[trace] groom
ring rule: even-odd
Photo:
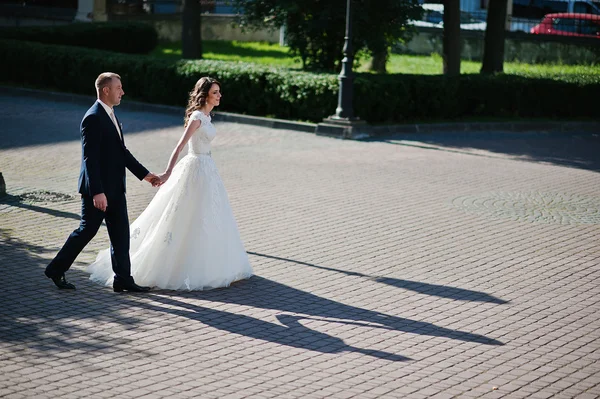
[[[81,251],[96,234],[103,220],[105,220],[111,244],[111,260],[115,276],[113,286],[115,292],[129,291],[134,292],[150,291],[149,287],[138,286],[133,280],[129,255],[130,236],[125,191],[125,168],[129,169],[138,179],[148,181],[154,186],[160,185],[160,180],[137,161],[125,146],[121,129],[113,109],[119,104],[124,93],[119,75],[107,72],[99,75],[95,83],[98,99],[85,115],[81,123],[82,159],[79,181],[79,190],[82,200],[82,209],[80,227],[73,231],[60,251],[47,267],[44,274],[60,289],[75,289],[74,285],[66,280],[65,274]]]

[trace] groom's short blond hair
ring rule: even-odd
[[[104,72],[99,75],[96,80],[95,83],[96,90],[99,92],[105,87],[109,85],[112,81],[113,77],[114,78],[121,80],[121,78],[118,74],[110,72]]]

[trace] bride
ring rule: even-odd
[[[252,276],[253,271],[239,234],[238,228],[230,207],[228,196],[211,155],[210,143],[216,135],[216,130],[211,121],[210,113],[214,107],[219,105],[221,94],[220,82],[208,77],[202,77],[196,84],[190,96],[185,116],[184,133],[171,155],[166,171],[159,176],[163,184],[145,210],[131,225],[130,250],[132,276],[138,284],[173,290],[201,290],[227,286],[232,282]],[[88,267],[92,280],[108,286],[112,284],[113,277],[110,249],[105,249],[99,253],[95,262]],[[188,143],[188,154],[177,162],[180,152]]]

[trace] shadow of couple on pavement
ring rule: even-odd
[[[228,288],[205,291],[182,292],[165,290],[153,290],[150,295],[154,303],[141,305],[151,310],[176,314],[228,332],[288,346],[326,353],[355,352],[394,361],[411,360],[403,356],[378,350],[358,348],[347,344],[341,339],[306,327],[301,321],[317,321],[334,323],[453,339],[466,342],[497,346],[504,345],[500,341],[474,333],[456,330],[437,326],[431,323],[407,319],[392,315],[348,305],[321,297],[259,276],[254,276],[248,280],[237,282]],[[427,294],[452,299],[503,304],[507,302],[484,293],[462,289],[388,278],[373,278],[369,276],[256,253],[249,250],[248,254],[283,260],[352,275],[359,275],[370,278],[378,282]],[[197,299],[216,303],[221,303],[284,312],[275,316],[280,324],[272,323],[247,316],[200,306],[192,302]]]
[[[0,283],[5,287],[0,294],[0,304],[3,308],[0,319],[0,340],[16,350],[22,345],[56,355],[67,350],[89,353],[114,351],[116,346],[125,348],[125,356],[133,358],[151,355],[135,349],[135,340],[106,333],[101,329],[87,330],[98,323],[112,323],[112,332],[122,329],[136,329],[145,327],[145,311],[175,315],[196,321],[219,330],[285,346],[324,353],[358,353],[391,361],[404,361],[412,359],[401,355],[380,350],[349,345],[342,339],[305,326],[316,322],[334,323],[437,337],[488,345],[504,345],[500,341],[477,334],[437,326],[431,323],[407,319],[341,303],[258,276],[238,282],[227,288],[204,291],[183,292],[154,290],[148,295],[118,295],[89,281],[87,274],[74,268],[69,273],[69,279],[76,283],[78,290],[72,293],[58,290],[43,275],[48,249],[30,244],[11,236],[10,231],[0,230],[3,244],[0,248],[0,260],[4,267]],[[241,314],[199,305],[197,300],[283,312],[275,315],[277,323]],[[19,281],[18,286],[9,282]]]

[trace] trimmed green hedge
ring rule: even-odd
[[[125,92],[133,98],[148,102],[172,105],[185,106],[188,94],[199,77],[208,75],[222,81],[224,97],[219,110],[247,114],[318,122],[336,111],[338,85],[337,76],[332,74],[317,74],[272,68],[253,64],[218,61],[174,61],[143,56],[134,56],[80,48],[0,40],[0,49],[6,61],[0,64],[0,81],[77,93],[94,94],[93,82],[99,73],[109,71],[122,75]],[[399,123],[416,120],[444,120],[476,116],[487,117],[598,118],[596,98],[600,90],[600,76],[582,76],[566,81],[505,75],[492,76],[464,75],[458,78],[420,75],[382,75],[358,74],[355,79],[354,110],[359,117],[371,123]]]
[[[158,45],[158,34],[152,25],[138,22],[106,22],[104,23],[78,23],[56,26],[26,27],[0,27],[0,39],[6,39],[83,47],[112,51],[121,53],[146,54],[150,52]]]

